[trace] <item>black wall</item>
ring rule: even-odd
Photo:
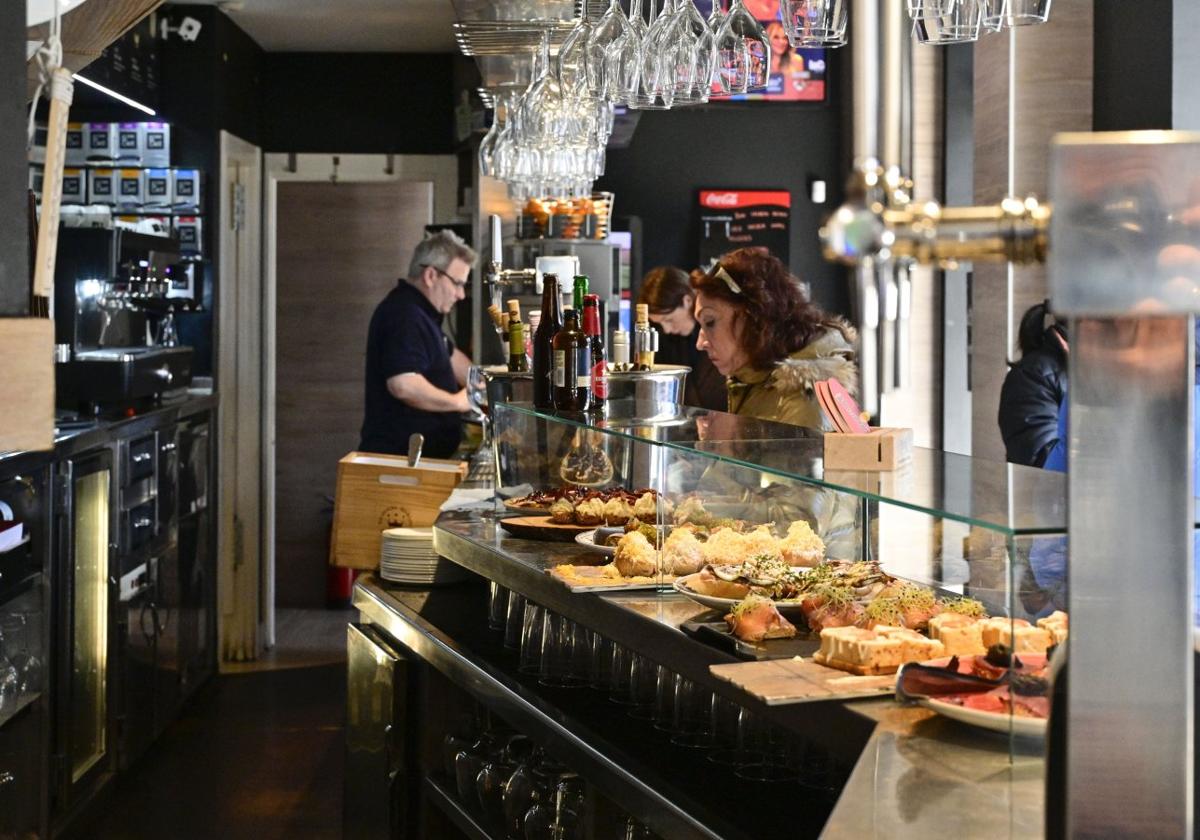
[[[5,200],[0,209],[5,221],[0,227],[0,316],[20,316],[29,314],[30,288],[28,257],[27,203],[28,171],[25,161],[26,133],[24,31],[24,4],[9,4],[0,11],[0,85],[0,195]]]
[[[842,186],[848,163],[841,102],[833,99],[826,106],[766,103],[716,105],[643,113],[629,148],[608,151],[605,174],[596,188],[614,192],[616,215],[640,217],[643,225],[642,252],[644,270],[669,263],[689,270],[696,267],[700,237],[698,195],[700,188],[786,189],[791,192],[790,269],[811,285],[813,298],[827,310],[846,313],[850,304],[844,270],[823,260],[816,231],[824,217],[841,203]],[[811,203],[807,183],[813,177],[827,181],[827,200],[822,206]],[[837,86],[831,84],[831,96],[836,96]]]
[[[453,55],[447,54],[337,54],[266,53],[261,98],[264,149],[270,151],[344,153],[446,154],[453,152]]]
[[[1095,131],[1172,129],[1173,57],[1173,6],[1178,0],[1140,0],[1134,4],[1122,0],[1098,0],[1095,7],[1094,40],[1093,127]],[[1179,83],[1194,85],[1196,80],[1187,78]],[[1180,0],[1191,3],[1197,0]]]

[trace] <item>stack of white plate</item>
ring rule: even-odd
[[[432,543],[432,528],[409,528],[399,527],[382,530],[380,568],[380,574],[382,578],[391,582],[416,585],[431,585],[454,582],[463,578],[462,570],[451,562],[442,560],[435,552]]]

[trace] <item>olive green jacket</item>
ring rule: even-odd
[[[807,345],[779,362],[771,370],[759,370],[746,366],[735,372],[727,381],[729,408],[730,413],[766,420],[820,429],[832,428],[821,410],[815,394],[814,385],[816,381],[834,378],[853,394],[857,386],[857,372],[853,342],[856,336],[852,327],[843,324],[848,339],[841,330],[831,327]]]

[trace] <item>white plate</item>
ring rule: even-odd
[[[591,551],[609,556],[614,556],[616,548],[595,543],[596,536],[598,532],[615,533],[621,533],[625,530],[621,527],[605,527],[583,532],[575,536],[576,543]]]
[[[1004,713],[996,713],[973,709],[944,701],[928,698],[920,698],[919,704],[951,719],[973,726],[1005,734],[1012,733],[1019,736],[1041,738],[1045,736],[1048,720],[1038,718],[1015,716]]]
[[[676,591],[701,605],[714,609],[728,611],[739,602],[739,599],[726,598],[706,595],[696,592],[688,587],[687,582],[701,573],[696,573],[678,578],[673,582],[673,586]],[[803,617],[799,602],[795,601],[775,601],[776,607],[780,613],[788,617],[795,616],[802,619]]]

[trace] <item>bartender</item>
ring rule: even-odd
[[[453,232],[444,230],[426,236],[415,248],[407,274],[375,309],[368,331],[365,378],[365,416],[361,431],[360,451],[390,454],[406,454],[410,435],[421,432],[425,439],[423,453],[431,457],[448,457],[456,451],[462,439],[462,413],[471,410],[465,387],[470,360],[442,330],[442,320],[464,296],[469,276],[478,255]]]

